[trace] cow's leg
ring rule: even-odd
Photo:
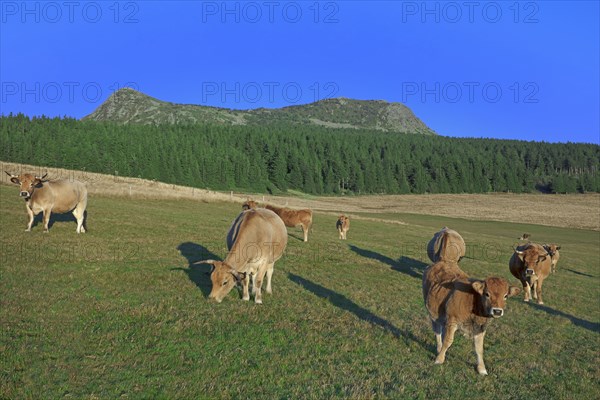
[[[488,374],[484,364],[483,355],[483,346],[485,334],[485,331],[483,331],[474,335],[474,344],[475,350],[477,357],[477,370],[479,374],[484,375]]]
[[[304,242],[307,242],[308,240],[308,226],[305,225],[305,224],[301,224],[302,228],[304,237]]]
[[[43,222],[44,228],[43,232],[46,233],[50,232],[49,231],[49,227],[48,226],[51,214],[51,210],[49,209],[44,209],[43,212]]]
[[[446,353],[448,349],[453,343],[454,335],[457,329],[457,325],[452,323],[453,324],[446,324],[445,329],[445,334],[443,339],[442,346],[435,360],[435,364],[440,364],[444,363]]]
[[[537,300],[538,298],[538,281],[537,281],[532,284],[533,294],[533,299]]]
[[[536,283],[537,300],[538,304],[543,305],[544,303],[542,297],[542,281],[538,280]]]
[[[251,274],[252,288],[252,292],[251,290],[252,295],[255,295],[256,289],[256,274],[254,273]]]
[[[266,293],[271,294],[272,294],[272,290],[271,281],[274,269],[274,263],[271,263],[267,265],[266,275],[267,281],[266,289]]]
[[[257,274],[255,288],[256,288],[255,299],[255,303],[258,304],[262,304],[262,297],[261,288],[264,276],[265,276],[266,268],[263,266],[258,269]]]
[[[250,274],[248,273],[247,272],[244,278],[241,283],[242,283],[242,289],[243,293],[242,300],[249,301],[250,298],[249,291]]]
[[[31,231],[32,223],[33,225],[35,215],[34,213],[28,205],[26,203],[26,208],[29,219],[26,230],[27,232]]]
[[[436,350],[438,354],[441,351],[442,345],[442,337],[443,325],[433,320],[432,321],[432,328],[434,332],[436,339]]]
[[[525,302],[529,302],[531,297],[531,288],[528,282],[524,282],[523,287],[525,295],[524,300]]]
[[[73,211],[72,213],[76,219],[77,221],[77,227],[76,232],[79,233],[85,233],[86,231],[83,225],[84,221],[85,209],[85,205],[80,202],[77,206]]]

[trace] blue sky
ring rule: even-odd
[[[343,97],[403,102],[440,135],[600,143],[600,15],[599,2],[434,2],[412,1],[382,2],[336,1],[164,2],[137,1],[111,2],[38,2],[4,1],[0,2],[0,105],[2,114],[21,112],[30,115],[85,117],[119,87],[130,86],[159,99],[173,102],[242,109],[302,104],[329,97]]]

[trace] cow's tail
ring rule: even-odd
[[[440,237],[439,255],[439,259],[443,261],[447,261],[446,259],[447,251],[447,247],[449,239],[449,234],[446,230]]]

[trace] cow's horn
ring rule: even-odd
[[[518,248],[513,247],[515,253],[517,253],[519,255],[523,255],[524,253],[524,251],[520,251],[516,249]]]
[[[16,176],[6,171],[4,171],[5,173],[11,177],[16,177]]]
[[[210,260],[211,259],[207,260],[203,260],[192,263],[195,265],[196,264],[214,264],[215,262],[215,260]]]

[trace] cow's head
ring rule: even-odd
[[[246,273],[236,271],[229,265],[222,261],[207,260],[196,263],[204,263],[212,265],[210,276],[212,283],[212,290],[208,297],[215,300],[216,302],[220,303],[223,299],[232,289],[235,285],[235,284],[246,278]]]
[[[543,246],[544,248],[551,257],[555,257],[554,256],[559,249],[560,251],[561,246],[556,244],[544,244]]]
[[[548,252],[536,245],[529,245],[525,250],[521,250],[515,249],[515,252],[519,258],[523,263],[523,273],[525,278],[529,280],[533,283],[533,281],[537,280],[540,267],[541,263],[548,257]]]
[[[520,237],[517,239],[523,241],[528,240],[530,239],[530,235],[526,233],[525,233]]]
[[[520,292],[520,288],[510,285],[505,279],[496,277],[490,277],[482,281],[474,281],[471,285],[474,290],[480,295],[479,298],[484,315],[495,318],[503,316],[507,298],[515,295]]]
[[[35,189],[41,187],[47,175],[45,173],[42,177],[38,177],[31,174],[13,175],[5,171],[5,173],[11,177],[10,181],[15,184],[20,185],[20,196],[27,199],[31,197]]]
[[[251,200],[245,201],[242,206],[242,208],[243,210],[256,209],[258,204],[257,203],[257,202]]]

